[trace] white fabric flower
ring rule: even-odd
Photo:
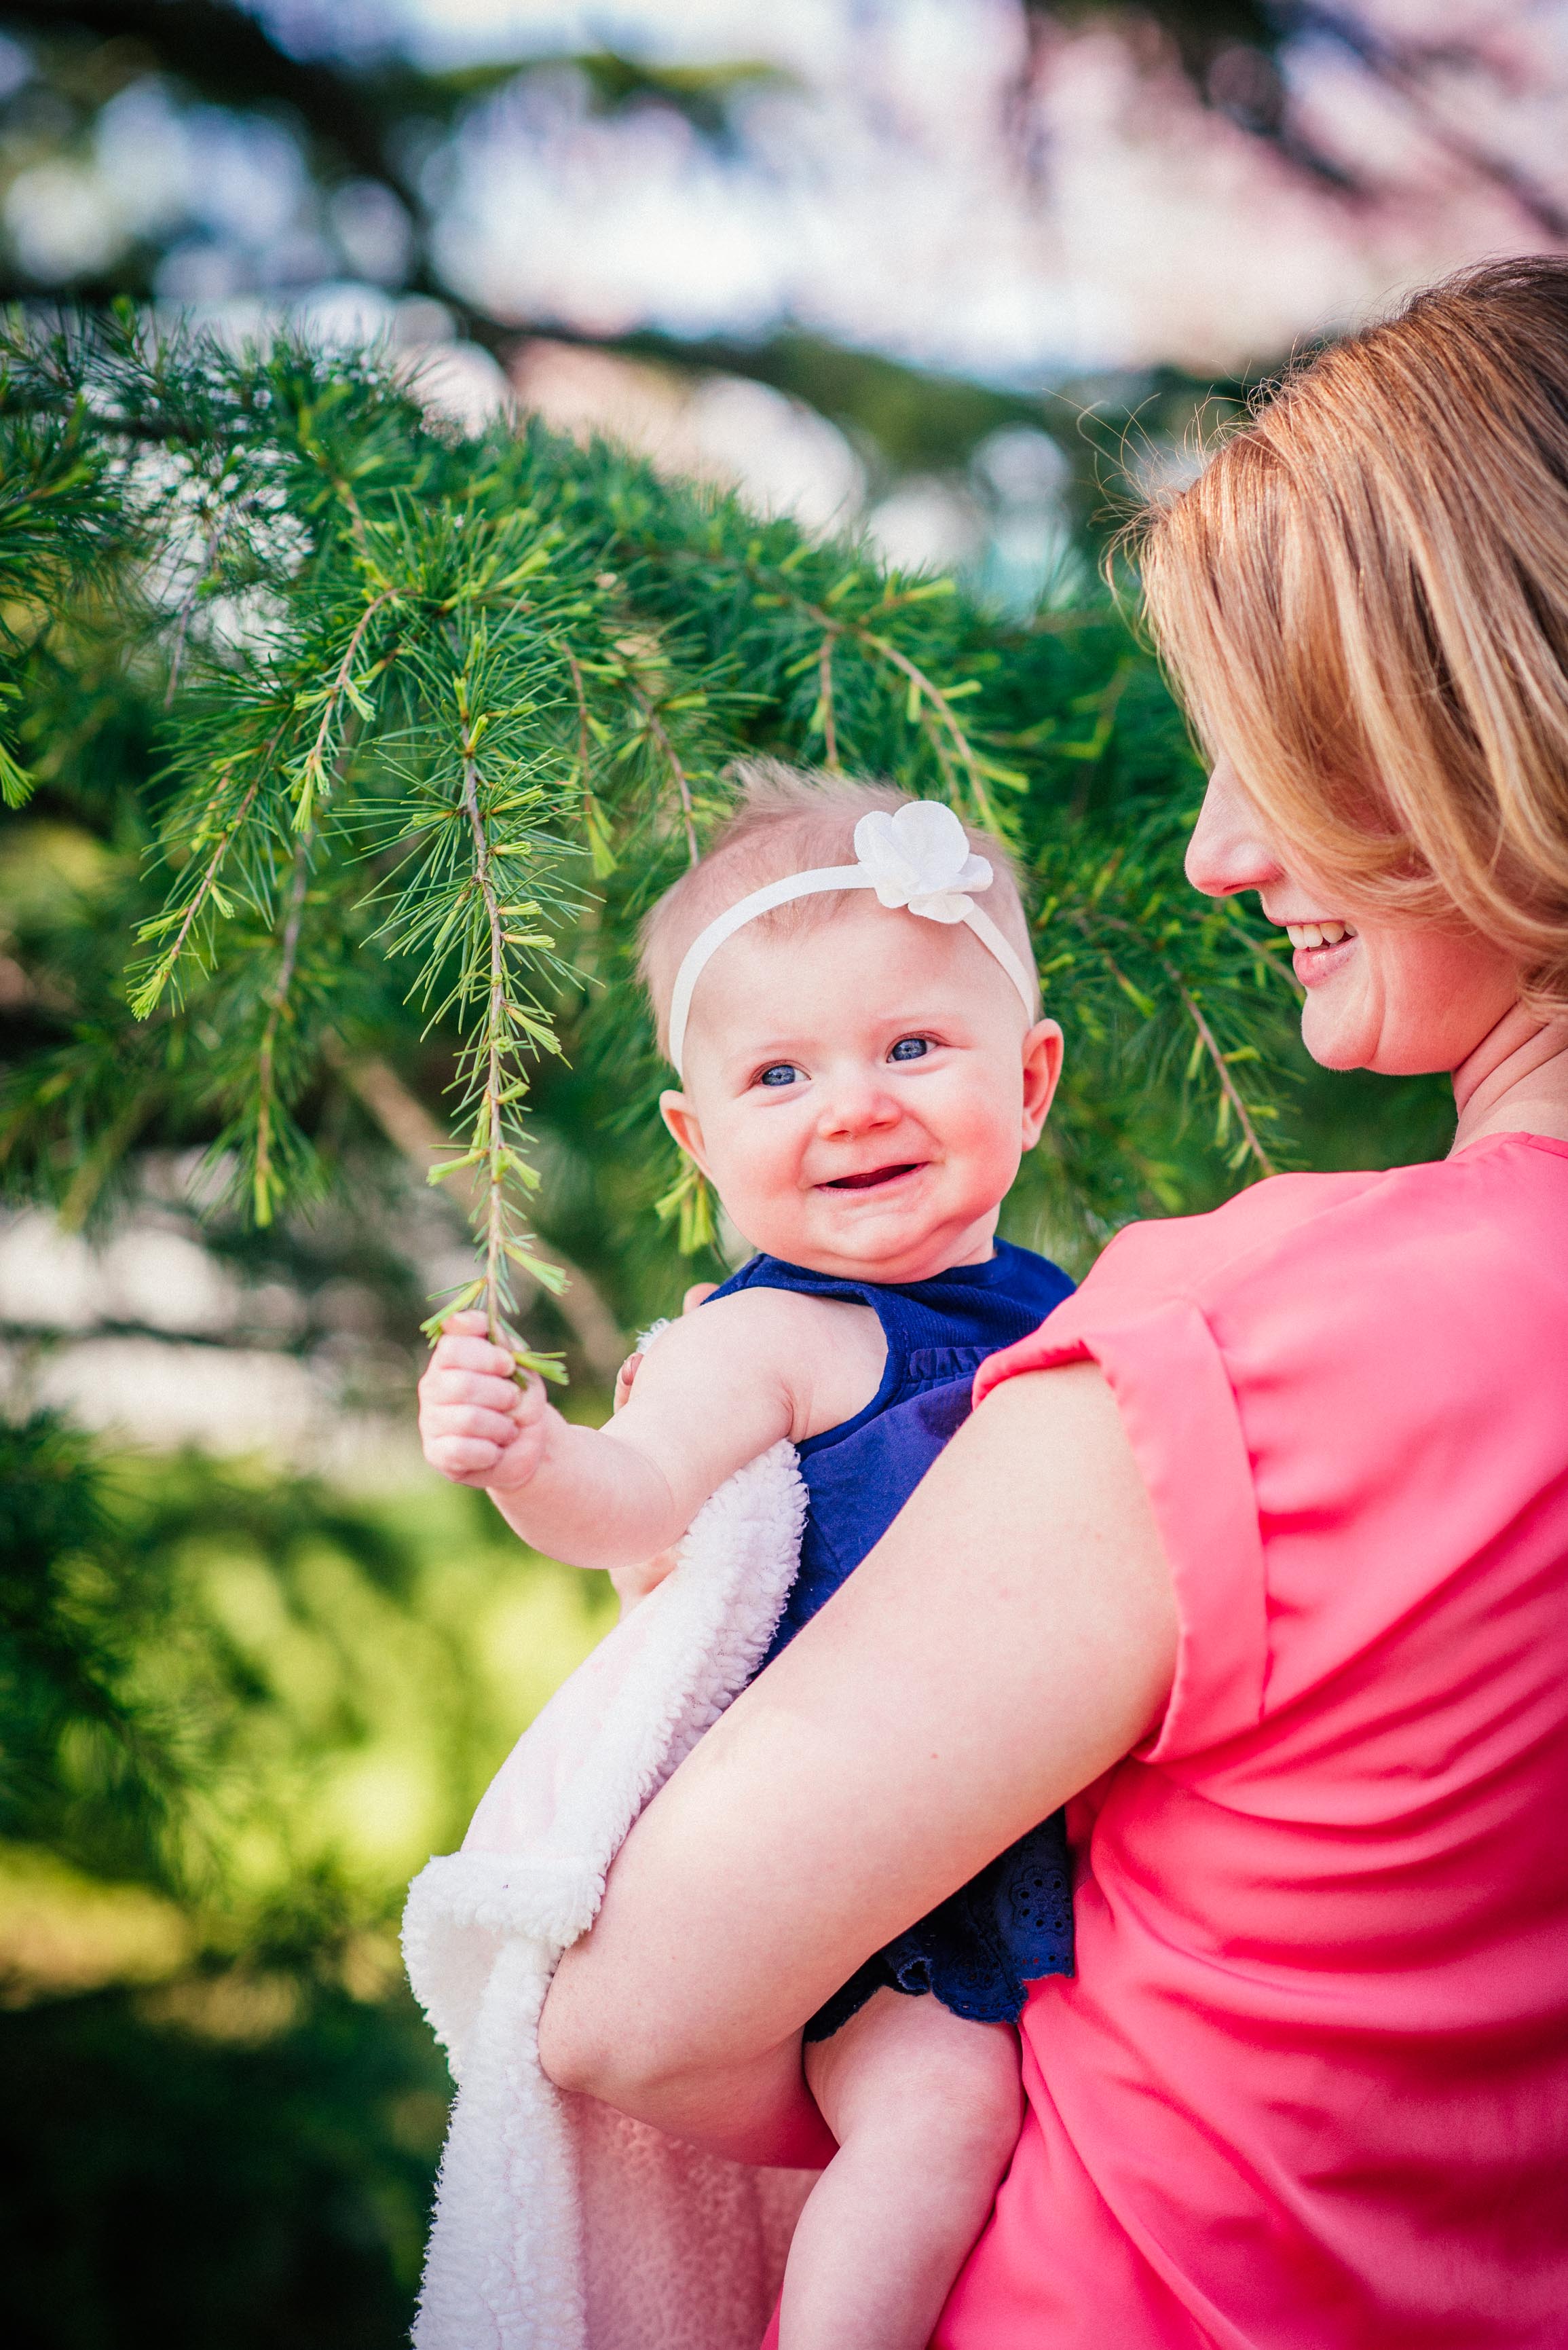
[[[959,924],[974,910],[968,892],[987,889],[994,877],[990,861],[971,853],[964,827],[951,809],[939,802],[922,801],[905,806],[893,814],[879,810],[863,816],[855,828],[854,844],[860,864],[871,877],[880,903],[887,909],[902,909],[945,924]]]

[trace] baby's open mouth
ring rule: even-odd
[[[906,1162],[884,1167],[835,1180],[820,1188],[861,1190],[879,1186],[918,1170],[919,1162]]]

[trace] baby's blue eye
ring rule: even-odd
[[[929,1040],[920,1036],[908,1036],[898,1040],[891,1049],[888,1057],[892,1062],[909,1061],[925,1055],[930,1049]]]
[[[784,1063],[770,1066],[760,1073],[757,1082],[765,1087],[782,1087],[793,1084],[800,1074],[794,1065]]]

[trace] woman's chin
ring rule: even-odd
[[[1355,1016],[1352,1005],[1334,1005],[1331,988],[1307,996],[1302,1010],[1302,1039],[1306,1051],[1317,1065],[1329,1070],[1347,1070],[1368,1066],[1370,1055],[1364,1022]]]

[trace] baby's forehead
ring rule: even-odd
[[[952,967],[954,946],[964,927],[918,916],[902,908],[885,908],[871,890],[846,891],[798,898],[744,921],[719,953],[728,953],[732,944],[774,968],[828,976],[847,954],[861,967],[885,967],[888,972],[940,971]]]
[[[867,892],[829,909],[805,900],[750,921],[716,951],[701,977],[692,1004],[692,1017],[711,1034],[810,1022],[814,1029],[849,1032],[871,1021],[915,1011],[978,1012],[997,995],[1012,996],[1012,983],[983,946],[962,924],[945,924],[883,907]]]

